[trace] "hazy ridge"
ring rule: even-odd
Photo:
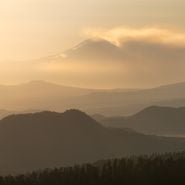
[[[116,129],[103,127],[103,126],[83,112],[76,110],[70,110],[63,113],[49,112],[48,111],[37,113],[14,115],[8,116],[0,121],[0,146],[1,150],[0,155],[0,173],[2,174],[23,172],[37,169],[41,169],[51,167],[55,167],[63,165],[70,165],[116,157],[121,157],[134,154],[144,154],[183,151],[185,147],[185,139],[181,138],[160,137],[141,134],[127,129]]]

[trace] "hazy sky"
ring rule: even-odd
[[[138,27],[148,27],[153,26],[172,27],[178,29],[184,29],[185,25],[185,0],[1,0],[0,5],[0,60],[13,60],[34,58],[38,58],[44,56],[61,52],[66,49],[67,49],[81,41],[86,37],[83,34],[84,30],[91,28],[112,28],[121,26]]]
[[[97,88],[136,87],[149,87],[181,81],[185,81],[185,76],[184,72],[185,64],[185,0],[0,0],[0,84],[7,84],[19,83],[34,80],[46,80],[68,85]],[[63,58],[65,51],[88,38],[103,38],[111,43],[86,43],[68,53],[69,57]],[[31,60],[54,55],[55,56],[42,60]]]

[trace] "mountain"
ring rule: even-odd
[[[127,92],[122,91],[118,92],[113,92],[109,91],[105,92],[95,92],[82,96],[77,99],[75,99],[73,106],[75,106],[75,102],[76,100],[76,104],[81,104],[81,108],[91,114],[97,113],[109,116],[126,115],[131,115],[147,107],[152,105],[173,106],[185,106],[185,93],[185,82],[181,82],[183,83],[172,84],[158,87],[154,88],[129,91]]]
[[[14,85],[10,86],[0,85],[0,95],[1,109],[5,109],[11,113],[16,113],[23,112],[26,110],[49,110],[61,112],[67,109],[74,108],[82,110],[92,115],[95,114],[101,114],[107,116],[127,115],[131,115],[147,107],[152,105],[165,106],[170,106],[174,107],[185,106],[185,82],[174,84],[148,89],[88,89],[75,87],[65,86],[43,81],[32,81],[24,84]],[[2,113],[2,117],[7,114]]]
[[[68,50],[53,56],[47,57],[42,59],[43,65],[41,67],[45,67],[53,74],[47,73],[51,75],[51,79],[57,79],[61,79],[64,84],[80,84],[80,86],[111,87],[134,87],[138,88],[147,87],[158,86],[162,84],[177,82],[181,80],[185,80],[185,76],[183,70],[185,66],[184,62],[185,56],[185,47],[172,47],[163,43],[151,42],[144,40],[137,40],[127,39],[114,45],[113,42],[102,39],[88,39],[75,46]],[[179,72],[177,74],[175,69]]]
[[[31,82],[15,85],[0,85],[0,99],[2,111],[0,111],[0,118],[2,118],[13,113],[38,112],[38,110],[46,110],[63,111],[69,108],[75,107],[80,109],[85,110],[86,106],[81,106],[83,103],[83,99],[81,102],[77,102],[84,96],[90,94],[94,92],[121,92],[131,92],[136,90],[134,89],[93,89],[74,87],[61,85],[49,82],[43,81],[29,81]]]
[[[151,106],[139,112],[134,115],[127,117],[110,117],[99,119],[99,117],[95,117],[97,121],[98,120],[104,124],[104,125],[113,127],[122,128],[128,128],[136,130],[136,131],[145,133],[149,134],[162,135],[181,136],[185,136],[185,107],[177,108],[167,107]]]
[[[70,49],[63,53],[63,56],[65,56],[65,59],[73,59],[77,61],[80,60],[99,60],[97,61],[101,60],[105,62],[107,61],[105,60],[115,59],[119,56],[121,52],[117,46],[105,40],[93,40],[89,39],[84,41],[71,49]]]
[[[57,63],[55,62],[65,63],[66,61],[75,62],[84,62],[82,61],[88,62],[93,61],[95,62],[100,61],[105,63],[110,60],[112,60],[116,61],[122,54],[120,48],[110,42],[103,39],[96,40],[90,39],[88,39],[83,41],[71,48],[61,53],[54,55],[53,55],[37,60],[37,62],[44,63],[48,62],[51,63]]]
[[[63,165],[70,165],[116,157],[121,157],[133,154],[149,154],[155,152],[159,152],[181,151],[185,149],[185,139],[181,138],[156,137],[137,133],[127,129],[113,129],[104,127],[96,121],[83,112],[76,110],[69,110],[63,113],[49,112],[48,111],[37,113],[14,115],[8,116],[0,121],[0,146],[1,150],[0,155],[0,174],[14,173],[18,173],[27,171],[52,167],[57,167]]]
[[[66,99],[72,96],[79,96],[87,94],[94,91],[94,90],[89,89],[66,86],[56,84],[48,82],[42,81],[32,81],[27,83],[16,85],[0,85],[0,100],[1,104],[0,106],[4,109],[10,110],[14,110],[13,112],[21,111],[31,109],[42,110],[51,109],[56,110],[59,106],[60,110],[62,110],[61,103]]]

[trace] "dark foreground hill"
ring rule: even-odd
[[[185,152],[179,153],[159,155],[143,156],[126,158],[101,161],[91,164],[87,164],[78,166],[50,169],[39,171],[24,175],[0,177],[0,185],[94,185],[157,185],[185,185],[184,171],[185,172]]]
[[[164,135],[181,136],[185,136],[185,107],[178,108],[166,107],[152,106],[143,110],[132,116],[126,117],[112,117],[108,118],[104,117],[97,117],[95,114],[95,119],[100,121],[101,122],[105,125],[110,127],[124,128],[128,128],[133,129],[139,132],[141,132],[149,134]]]
[[[97,122],[83,112],[76,110],[70,110],[63,113],[49,112],[45,112],[30,114],[18,115],[14,115],[7,117],[0,121],[0,174],[25,172],[26,171],[41,169],[50,167],[54,167],[77,164],[104,159],[124,156],[134,154],[149,154],[155,152],[161,153],[162,152],[168,152],[181,151],[185,149],[185,139],[150,136],[141,134],[125,129],[112,129],[103,127]]]

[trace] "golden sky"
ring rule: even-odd
[[[184,25],[185,15],[184,11],[185,7],[185,0],[1,0],[0,5],[0,60],[16,60],[23,59],[38,58],[52,54],[58,53],[76,44],[84,39],[84,30],[91,28],[95,29],[102,28],[111,29],[115,27],[147,27],[154,26],[171,27],[180,30],[184,29]]]
[[[0,0],[0,84],[11,84],[24,82],[32,80],[44,80],[51,81],[67,85],[95,88],[139,87],[151,87],[168,83],[174,83],[180,81],[185,81],[184,67],[185,55],[185,0]],[[62,53],[80,43],[88,38],[92,39],[96,42],[87,42],[80,48],[76,48],[66,53]],[[99,42],[99,39],[104,39],[110,43]],[[52,60],[46,56],[53,56]],[[46,57],[41,60],[32,60],[42,58]]]

